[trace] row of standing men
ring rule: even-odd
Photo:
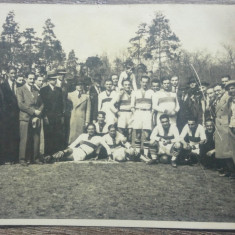
[[[136,130],[136,141],[140,141],[142,131],[148,141],[152,129],[158,123],[160,124],[159,117],[163,114],[168,114],[171,124],[176,124],[180,132],[187,123],[189,116],[193,115],[199,124],[204,124],[207,118],[211,118],[215,120],[216,115],[213,109],[219,98],[219,90],[223,91],[223,85],[217,84],[213,87],[210,87],[205,83],[198,89],[196,81],[193,79],[189,81],[189,88],[183,88],[179,89],[178,84],[179,82],[178,77],[174,76],[170,79],[166,78],[161,81],[154,79],[151,82],[151,89],[148,89],[149,79],[146,75],[141,78],[141,88],[137,89],[136,80],[131,68],[127,68],[120,76],[113,75],[110,80],[105,80],[105,89],[103,92],[100,85],[101,81],[101,76],[97,73],[93,79],[93,85],[88,89],[88,93],[83,94],[83,84],[77,84],[75,91],[68,94],[65,87],[57,88],[58,81],[63,81],[66,72],[64,70],[52,71],[48,73],[48,85],[41,88],[42,84],[42,79],[39,75],[36,79],[34,74],[28,74],[26,78],[26,84],[16,90],[15,84],[16,70],[13,68],[9,68],[8,78],[1,86],[2,109],[1,114],[2,125],[1,148],[2,155],[1,162],[18,162],[19,159],[21,163],[30,162],[40,162],[39,153],[44,154],[52,154],[66,147],[66,145],[71,143],[84,131],[84,127],[91,121],[96,122],[98,111],[103,110],[106,115],[106,125],[117,122],[119,131],[126,136],[131,141],[132,134],[131,133],[132,129]],[[229,76],[222,77],[222,82],[228,82]],[[213,95],[209,94],[211,89],[213,90]],[[97,129],[103,129],[97,126]]]

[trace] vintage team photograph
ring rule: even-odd
[[[0,3],[0,220],[13,219],[62,219],[111,220],[170,221],[235,223],[235,33],[234,29],[235,15],[235,5],[199,4],[141,4],[137,5],[71,4],[12,4]]]

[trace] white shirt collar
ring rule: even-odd
[[[12,83],[14,83],[9,79],[8,78],[8,82],[10,86],[11,87],[12,87]]]
[[[25,85],[30,92],[31,92],[31,88],[26,82]]]
[[[49,83],[49,85],[52,90],[53,92],[55,88],[54,86],[53,86]]]
[[[34,85],[39,91],[40,89],[35,83]]]

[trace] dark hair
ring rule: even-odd
[[[197,118],[192,116],[191,116],[186,120],[189,121],[195,121],[197,124]]]
[[[227,77],[230,81],[231,79],[230,75],[223,75],[225,76],[221,76],[221,79],[226,77],[226,79]]]
[[[81,81],[77,81],[76,84],[76,86],[80,86],[84,87],[84,83]]]
[[[169,116],[167,114],[163,114],[160,116],[160,120],[165,119],[165,118],[169,120]]]
[[[125,83],[123,82],[127,82],[131,83],[131,81],[127,79],[123,79],[122,81],[122,85]]]
[[[118,78],[118,74],[113,74],[112,73],[111,78],[114,76],[117,76]]]
[[[95,124],[91,123],[89,123],[86,128],[86,134],[87,132],[89,127],[92,126],[94,127],[95,131],[96,134],[96,128]]]
[[[115,128],[113,129],[117,130],[117,124],[112,124],[108,126],[108,130],[110,130],[111,128]]]
[[[32,74],[33,76],[34,74],[34,78],[35,76],[36,78],[35,73],[31,72],[28,72],[28,74],[27,72],[25,76],[27,80],[28,76]]]
[[[164,82],[162,81],[169,80],[170,82],[170,78],[168,77],[163,77],[161,80],[162,84]]]
[[[169,79],[171,80],[173,78],[177,78],[179,81],[179,77],[175,75],[176,76],[173,76]]]
[[[7,70],[7,74],[8,73],[12,70],[14,70],[16,73],[17,69],[13,66],[9,66]]]
[[[215,88],[216,86],[220,86],[222,89],[223,85],[219,83],[217,83],[212,87]]]
[[[96,73],[94,76],[94,79],[95,81],[100,80],[101,82],[102,78],[100,73]]]
[[[150,78],[150,77],[146,75],[142,75],[144,76],[141,76],[141,81],[144,79],[148,79],[149,82]]]
[[[206,90],[211,89],[213,89],[215,87],[211,85],[209,86],[208,86]]]
[[[106,113],[102,111],[99,111],[97,115],[97,116],[101,114],[102,115],[105,117],[106,115]]]
[[[112,82],[112,83],[114,82],[110,79],[106,79],[104,82],[104,84],[107,82]]]
[[[24,74],[22,73],[18,73],[17,77],[24,77]]]
[[[154,79],[150,82],[153,83],[159,83],[160,84],[161,83],[159,79]]]
[[[134,65],[133,61],[129,59],[128,58],[124,64],[125,68],[129,68],[128,67],[132,68]]]
[[[207,118],[205,121],[205,123],[208,122],[213,122],[214,124],[214,122],[211,118]]]

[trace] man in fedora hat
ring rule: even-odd
[[[38,90],[33,89],[33,85],[35,77],[34,73],[29,73],[25,79],[26,83],[21,87],[17,88],[17,96],[18,104],[20,111],[19,119],[20,121],[20,136],[19,157],[20,163],[23,165],[30,163],[40,163],[39,155],[40,137],[40,126],[41,122],[40,121],[43,108],[43,104]]]
[[[63,107],[63,97],[61,88],[57,87],[56,84],[58,76],[56,69],[48,72],[47,81],[48,79],[48,85],[42,88],[41,88],[40,92],[44,106],[44,125],[45,147],[45,154],[49,155],[62,149],[63,149],[63,137],[61,134],[61,130],[63,127],[64,120],[63,113],[64,108]]]

